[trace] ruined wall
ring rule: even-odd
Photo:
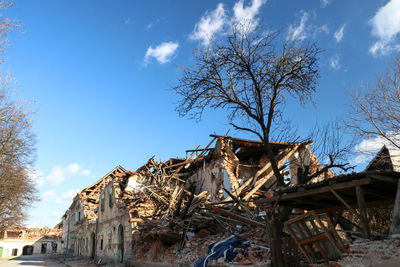
[[[132,252],[132,232],[130,223],[128,210],[117,206],[116,199],[113,184],[111,181],[103,190],[100,197],[100,207],[98,213],[98,228],[97,235],[96,258],[108,263],[118,263],[120,252],[123,248],[123,253],[124,263],[132,260],[133,253]],[[102,199],[104,194],[104,201]]]
[[[306,172],[312,174],[322,169],[323,168],[319,165],[318,158],[314,155],[309,146],[302,146],[294,153],[292,157],[289,158],[290,174],[291,178],[290,183],[293,184],[298,184],[303,181],[299,181],[299,168]],[[335,173],[329,170],[319,176],[312,179],[309,183],[314,183],[326,179],[334,177]]]
[[[77,235],[79,228],[85,220],[83,207],[80,203],[80,200],[78,196],[76,196],[73,201],[69,209],[68,209],[63,217],[63,225],[62,232],[63,248],[67,250],[68,255],[73,255],[78,256],[77,244],[76,240],[79,240]]]
[[[75,255],[90,258],[94,257],[95,240],[96,222],[94,221],[87,221],[83,224],[82,224],[77,228],[76,233],[76,239],[74,243],[74,247]]]
[[[253,177],[261,166],[265,165],[266,161],[265,157],[260,157],[257,167],[247,162],[241,162],[235,154],[233,148],[231,141],[228,139],[220,138],[217,142],[211,160],[207,163],[203,162],[203,166],[199,166],[197,172],[191,176],[186,184],[194,183],[196,186],[196,195],[204,191],[208,191],[210,195],[210,201],[218,201],[229,196],[221,189],[224,187],[231,192],[235,192],[244,182]]]
[[[225,174],[221,164],[221,160],[216,160],[218,161],[213,161],[207,164],[202,168],[201,168],[194,174],[189,178],[187,184],[194,184],[196,187],[196,194],[200,194],[203,190],[209,192],[211,201],[216,201],[222,198],[222,192],[220,192],[224,183]],[[229,191],[230,187],[227,188]]]
[[[194,184],[196,187],[196,195],[204,191],[208,191],[210,195],[210,201],[217,201],[227,196],[226,195],[222,188],[224,187],[231,192],[240,186],[235,173],[239,161],[233,152],[231,144],[223,139],[218,139],[215,148],[211,161],[207,163],[203,162],[203,166],[199,167],[196,173],[191,176],[186,184]]]

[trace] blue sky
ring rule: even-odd
[[[261,23],[268,25],[273,30],[280,30],[283,38],[292,38],[298,41],[315,41],[323,50],[320,62],[321,77],[315,99],[317,107],[302,108],[297,105],[287,106],[287,111],[298,125],[300,134],[304,136],[317,121],[321,123],[345,114],[348,101],[347,89],[374,82],[376,74],[383,72],[400,48],[398,34],[400,30],[400,1],[328,0],[287,1],[283,0],[205,1],[121,1],[90,0],[84,1],[16,0],[13,8],[4,12],[6,16],[15,17],[22,21],[24,30],[11,36],[12,48],[8,50],[6,62],[1,66],[3,72],[12,73],[18,80],[18,97],[28,100],[35,100],[34,131],[37,136],[37,158],[34,174],[42,201],[35,204],[30,213],[28,226],[55,226],[77,191],[91,184],[119,164],[133,171],[154,155],[162,159],[185,155],[184,151],[209,142],[211,133],[224,134],[230,128],[223,112],[208,112],[200,123],[178,117],[174,110],[177,97],[169,88],[180,78],[179,65],[187,66],[193,63],[192,49],[207,43],[206,36],[213,34],[223,39],[225,26],[232,20],[249,20],[255,25]],[[376,140],[364,140],[363,146],[374,146]],[[255,138],[231,130],[230,135]]]

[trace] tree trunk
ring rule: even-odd
[[[271,249],[272,261],[273,267],[284,267],[284,264],[282,252],[281,225],[279,221],[274,214],[272,217],[272,234]]]

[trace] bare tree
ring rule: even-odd
[[[390,65],[384,76],[377,76],[377,82],[374,86],[369,85],[358,90],[353,90],[351,94],[351,98],[349,118],[347,123],[350,130],[351,128],[354,133],[363,138],[369,138],[379,136],[386,140],[394,147],[400,148],[400,141],[399,137],[400,129],[400,56],[394,59],[394,64]]]
[[[254,30],[243,25],[233,25],[231,33],[222,42],[214,41],[206,48],[199,48],[195,51],[196,65],[189,67],[182,67],[183,74],[178,83],[173,89],[181,96],[177,110],[179,115],[200,120],[205,109],[210,108],[215,110],[222,109],[227,110],[230,123],[235,129],[255,134],[263,143],[279,186],[285,186],[284,178],[278,167],[270,142],[290,131],[290,122],[284,118],[284,110],[287,99],[292,97],[298,100],[300,105],[313,104],[312,98],[319,77],[318,60],[320,49],[314,44],[302,44],[290,40],[282,43],[278,32],[265,31],[261,26]],[[324,170],[334,167],[342,167],[332,162]],[[323,172],[312,174],[317,176]]]
[[[305,44],[290,40],[282,42],[279,32],[265,31],[263,27],[253,29],[244,25],[232,25],[232,31],[224,40],[211,42],[210,46],[195,50],[195,65],[190,67],[181,67],[183,74],[178,83],[173,89],[180,97],[177,109],[180,116],[187,116],[193,119],[200,120],[204,111],[208,108],[215,110],[223,109],[227,111],[230,124],[237,130],[248,132],[257,136],[263,143],[266,154],[270,161],[278,186],[286,186],[270,143],[280,137],[291,131],[290,122],[284,117],[285,105],[290,97],[298,100],[300,105],[313,104],[312,98],[319,78],[318,57],[321,50],[313,43]],[[280,212],[279,219],[272,217],[273,257],[275,266],[282,266],[280,235],[282,228],[282,222],[287,219],[291,209],[287,208]],[[345,165],[337,164],[332,160],[324,167],[313,173],[304,173],[304,182],[325,172],[332,167],[338,167],[345,168]]]
[[[377,75],[377,81],[375,85],[367,85],[366,88],[361,88],[352,92],[351,97],[350,110],[347,122],[349,128],[358,136],[362,138],[380,137],[384,140],[391,146],[400,149],[400,56],[396,56],[393,64],[389,66],[386,72],[383,76]],[[400,183],[398,183],[397,195],[395,202],[395,206],[393,213],[392,223],[390,229],[390,234],[400,234]]]
[[[3,63],[4,59],[4,55],[7,49],[9,48],[10,44],[9,38],[9,34],[18,30],[21,26],[21,24],[19,20],[15,18],[14,19],[7,17],[0,16],[0,64]],[[0,0],[0,11],[5,10],[9,8],[13,5],[13,1],[11,0]]]
[[[29,175],[29,170],[31,170],[35,154],[34,143],[34,138],[31,127],[31,113],[26,104],[22,101],[14,101],[13,88],[15,81],[10,75],[4,75],[0,73],[0,231],[8,226],[21,224],[24,221],[26,213],[26,208],[32,204],[36,199],[36,190],[34,184]],[[5,51],[9,45],[8,35],[20,26],[17,20],[0,16],[0,50],[1,58],[0,63],[3,63],[3,56]],[[7,8],[13,3],[10,1],[0,1],[0,11]]]
[[[4,80],[0,82],[1,89],[0,90],[0,229],[8,226],[12,224],[19,224],[23,222],[25,218],[26,210],[36,199],[35,195],[36,191],[34,182],[30,178],[30,171],[32,168],[35,152],[34,146],[35,142],[31,127],[31,112],[22,101],[14,101],[12,97],[12,90],[8,86],[9,82]]]

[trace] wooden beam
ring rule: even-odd
[[[340,256],[342,253],[341,248],[339,247],[330,231],[328,231],[328,230],[322,222],[319,217],[318,214],[313,211],[309,212],[312,214],[314,218],[322,228],[323,229],[325,233],[327,238],[330,240],[331,244],[335,247],[339,254]],[[335,229],[332,229],[332,231],[335,231]]]
[[[311,265],[311,261],[312,262],[310,257],[303,246],[302,246],[297,238],[296,234],[293,232],[289,224],[287,222],[283,224],[285,225],[284,226],[291,236],[292,238],[298,246],[300,250],[307,259],[307,260]]]
[[[323,237],[320,239],[319,240],[318,235],[314,237],[310,230],[307,226],[304,221],[301,221],[300,223],[305,232],[307,233],[308,237],[308,241],[312,240],[314,240],[310,242],[313,242],[320,252],[326,263],[330,262],[326,254],[324,249],[322,247],[318,241],[322,239],[324,239],[324,237]],[[301,241],[300,244],[303,244],[304,241]]]
[[[260,227],[264,228],[265,226],[264,224],[247,218],[233,213],[227,211],[216,207],[207,205],[207,206],[211,211],[231,218],[245,223],[255,227]]]
[[[333,223],[329,214],[326,213],[321,215],[324,217],[328,224],[328,226],[332,231],[333,237],[334,235],[335,240],[342,251],[342,252],[346,252],[346,248],[342,242],[342,240],[335,229],[336,223]]]
[[[379,190],[378,191],[375,187],[374,189],[364,188],[364,194],[369,195],[371,195],[377,197],[381,199],[388,199],[387,194],[387,192],[383,192]]]
[[[269,173],[265,176],[256,182],[254,186],[246,195],[243,199],[246,200],[250,199],[255,192],[268,181],[272,177],[276,179],[273,172],[270,161],[263,168],[256,173],[255,180],[263,173],[267,170],[271,169]],[[287,160],[297,151],[300,146],[300,144],[296,144],[290,151],[283,156],[283,158],[278,161],[278,168],[281,168],[286,161]]]
[[[338,206],[334,207],[325,208],[317,209],[313,210],[318,213],[331,212],[341,211],[346,210],[346,207],[344,206]],[[393,200],[379,200],[381,201],[368,202],[366,203],[368,207],[375,207],[380,206],[389,205],[393,204]],[[356,208],[359,206],[356,204],[351,204],[350,206],[354,207],[352,208]],[[290,206],[289,204],[288,206]]]
[[[343,203],[346,207],[360,218],[360,220],[362,220],[361,215],[352,208],[338,193],[331,188],[331,191],[333,195]]]
[[[362,187],[360,185],[356,185],[356,191],[358,206],[360,213],[361,217],[362,229],[362,233],[364,238],[368,238],[369,236],[369,229],[367,217],[366,207],[365,203],[364,194]]]
[[[258,201],[256,201],[256,204],[261,204],[270,202],[274,202],[279,199],[282,201],[285,200],[290,200],[304,197],[318,194],[322,193],[329,192],[331,188],[335,190],[341,190],[351,188],[356,186],[356,181],[349,181],[347,182],[337,183],[330,186],[329,185],[320,187],[320,188],[311,189],[301,192],[289,193],[285,195],[280,195],[269,198],[262,199]],[[370,184],[372,182],[372,178],[365,178],[357,181],[357,184],[362,185]]]
[[[382,175],[377,174],[373,174],[369,176],[371,177],[371,178],[386,182],[393,183],[393,184],[397,184],[397,183],[399,179],[397,178],[390,177]]]
[[[251,196],[274,175],[273,172],[270,161],[269,163],[268,161],[265,166],[258,171],[253,179],[249,179],[233,193],[235,196],[239,196],[243,190],[249,186],[252,182],[253,180],[257,180],[265,171],[269,170],[269,173],[260,180],[256,182],[255,186],[253,188],[251,195],[249,193],[242,199],[246,200],[250,199]],[[292,149],[293,150],[287,151],[283,151],[277,156],[278,160],[278,168],[281,168],[288,158],[298,149],[301,144],[302,143],[296,143]],[[224,201],[228,201],[232,200],[231,197],[227,197]],[[257,187],[256,191],[254,188]]]

